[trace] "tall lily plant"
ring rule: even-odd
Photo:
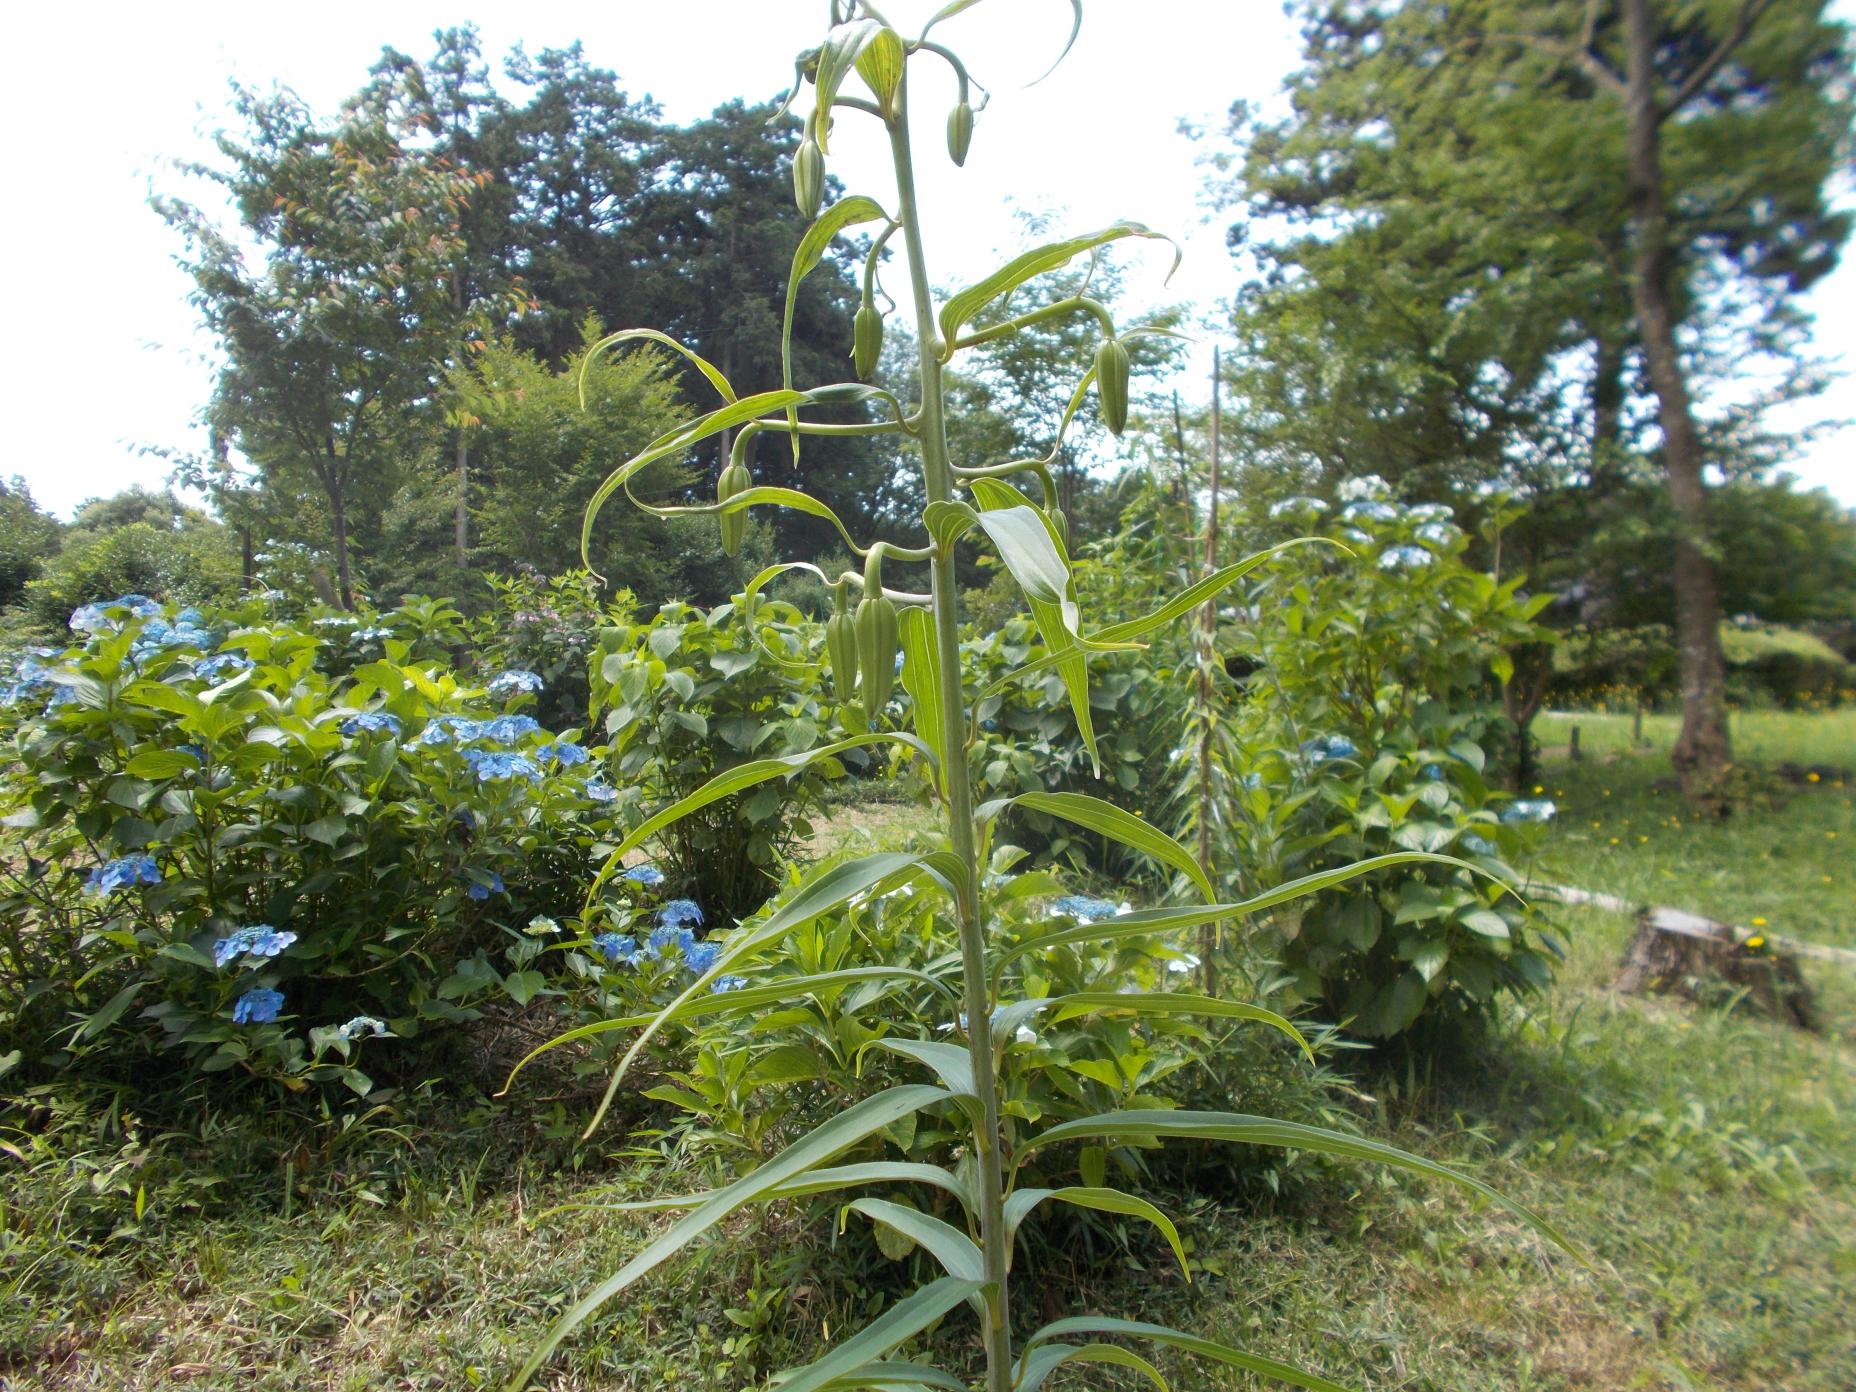
[[[730,934],[717,961],[647,1023],[617,1066],[605,1102],[651,1037],[680,1022],[759,1010],[802,994],[877,981],[945,996],[960,1041],[885,1037],[872,1044],[918,1064],[923,1079],[861,1099],[727,1187],[686,1197],[687,1212],[562,1316],[516,1375],[521,1388],[559,1343],[603,1305],[748,1205],[843,1191],[847,1208],[906,1236],[936,1259],[943,1273],[779,1383],[782,1392],[835,1388],[962,1389],[974,1384],[897,1351],[964,1305],[979,1323],[983,1392],[1033,1392],[1076,1364],[1113,1364],[1167,1385],[1137,1346],[1159,1344],[1308,1389],[1334,1389],[1326,1379],[1262,1356],[1145,1322],[1091,1315],[1031,1326],[1030,1307],[1014,1303],[1011,1273],[1016,1232],[1039,1204],[1062,1203],[1136,1216],[1153,1223],[1186,1262],[1172,1222],[1146,1199],[1106,1187],[1032,1188],[1017,1182],[1028,1157],[1065,1145],[1146,1145],[1177,1137],[1307,1149],[1391,1164],[1455,1182],[1509,1208],[1552,1240],[1565,1244],[1543,1221],[1474,1179],[1378,1143],[1260,1116],[1202,1111],[1118,1110],[1041,1127],[1001,1115],[1001,1044],[1042,1014],[1069,1019],[1100,1012],[1249,1019],[1295,1035],[1289,1022],[1259,1007],[1200,994],[1099,992],[1055,998],[1014,998],[1012,986],[1040,950],[1068,943],[1142,939],[1230,922],[1389,864],[1447,857],[1400,853],[1325,872],[1240,903],[1215,903],[1211,880],[1184,846],[1108,801],[1076,793],[1031,792],[975,806],[966,751],[991,692],[967,690],[959,664],[956,542],[970,537],[993,549],[1022,589],[1048,653],[1030,665],[1062,679],[1085,745],[1095,754],[1087,686],[1090,655],[1125,648],[1192,611],[1268,559],[1269,552],[1221,569],[1144,616],[1093,628],[1083,619],[1050,467],[1053,458],[960,462],[949,457],[942,374],[964,348],[1061,315],[1090,315],[1102,326],[1101,346],[1081,372],[1064,424],[1094,395],[1106,425],[1118,434],[1127,419],[1128,340],[1103,305],[1078,294],[1003,318],[1005,300],[1041,276],[1117,241],[1158,235],[1132,221],[1032,249],[938,305],[932,292],[917,196],[909,74],[921,62],[951,66],[960,98],[945,120],[947,154],[960,165],[976,132],[969,74],[936,31],[980,0],[951,0],[911,39],[866,0],[833,0],[823,42],[801,54],[787,110],[809,85],[814,96],[794,165],[797,202],[808,223],[792,264],[786,326],[800,283],[847,228],[875,225],[854,332],[858,373],[873,371],[883,326],[874,287],[881,249],[899,235],[906,250],[920,380],[913,403],[860,381],[807,388],[783,387],[742,397],[719,370],[664,334],[644,329],[613,334],[606,347],[652,342],[688,357],[723,399],[718,408],[659,439],[604,480],[585,523],[621,488],[649,512],[698,512],[722,519],[725,543],[739,540],[738,519],[755,506],[793,507],[831,522],[864,565],[833,578],[799,561],[769,567],[748,586],[747,605],[776,574],[810,569],[837,594],[841,614],[827,649],[835,688],[864,732],[805,753],[742,764],[640,824],[613,855],[602,882],[650,835],[712,802],[858,747],[890,745],[924,765],[944,820],[944,841],[930,853],[874,853],[818,872],[770,915]],[[1014,802],[1114,838],[1176,872],[1198,900],[1013,939],[990,910],[1005,889],[989,871],[995,820]],[[893,434],[918,453],[926,495],[918,545],[860,544],[826,505],[802,492],[753,482],[753,440],[781,433],[797,456],[808,437]],[[957,961],[866,965],[715,993],[722,976],[752,977],[755,958],[821,915],[908,882],[928,883],[943,897],[961,946]],[[651,463],[732,431],[734,441],[715,504],[677,509],[639,501],[627,485]],[[825,161],[854,127],[888,139],[896,181],[890,206],[860,193],[822,208]],[[914,1114],[929,1110],[957,1119],[968,1139],[952,1165],[840,1160]],[[927,563],[932,583],[925,594],[893,588],[884,578],[885,561]],[[953,1197],[963,1221],[946,1222],[901,1199],[924,1185]],[[809,408],[874,403],[876,420],[846,424],[809,420]],[[914,729],[881,730],[898,668]]]

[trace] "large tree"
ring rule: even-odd
[[[1825,187],[1843,152],[1851,115],[1845,32],[1824,20],[1822,0],[1719,0],[1678,6],[1643,0],[1410,0],[1405,5],[1305,4],[1306,64],[1294,81],[1295,114],[1281,122],[1240,121],[1246,159],[1236,191],[1254,213],[1288,217],[1289,233],[1261,247],[1267,277],[1246,303],[1247,395],[1259,403],[1266,445],[1303,469],[1404,474],[1419,493],[1495,475],[1554,500],[1549,529],[1574,538],[1590,529],[1589,508],[1627,504],[1634,495],[1632,456],[1657,454],[1671,518],[1685,721],[1676,764],[1692,791],[1706,795],[1728,759],[1718,644],[1719,601],[1706,526],[1704,466],[1731,463],[1693,409],[1696,375],[1717,390],[1750,351],[1790,352],[1797,324],[1793,298],[1833,264],[1849,222],[1826,207]]]

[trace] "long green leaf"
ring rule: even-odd
[[[971,1392],[970,1384],[934,1367],[908,1362],[879,1362],[868,1363],[826,1384],[826,1392]]]
[[[797,754],[750,761],[716,775],[694,792],[652,816],[631,831],[603,863],[588,892],[586,902],[590,907],[607,881],[621,868],[622,860],[660,830],[714,802],[771,779],[795,773],[822,759],[833,757],[849,749],[885,742],[901,743],[934,763],[934,752],[915,736],[902,732],[868,732]]]
[[[702,1017],[733,1014],[773,1004],[789,1003],[798,998],[860,982],[883,980],[913,980],[927,985],[956,1006],[959,997],[944,983],[928,973],[911,968],[895,967],[844,968],[827,973],[779,978],[770,983],[696,997],[671,1013],[664,1023],[669,1024]],[[658,1017],[653,1014],[628,1016],[598,1021],[566,1031],[533,1049],[512,1068],[497,1096],[506,1095],[519,1073],[536,1058],[556,1048],[617,1031],[641,1027]]]
[[[625,1074],[644,1047],[684,1005],[711,989],[714,982],[773,942],[857,896],[893,880],[910,877],[922,872],[922,857],[905,853],[881,853],[842,863],[810,878],[770,917],[754,927],[744,927],[726,939],[720,956],[708,970],[699,974],[647,1024],[617,1064],[584,1135],[591,1136],[601,1122]]]
[[[1055,1371],[1069,1362],[1092,1362],[1129,1368],[1140,1373],[1162,1392],[1170,1392],[1168,1382],[1152,1364],[1138,1355],[1112,1344],[1096,1343],[1084,1346],[1044,1343],[1025,1354],[1015,1392],[1037,1392]]]
[[[862,20],[833,29],[821,50],[814,79],[817,111],[814,134],[822,153],[828,153],[829,128],[831,123],[831,108],[843,79],[854,67],[858,56],[882,26],[873,20]]]
[[[670,1227],[617,1272],[603,1281],[559,1318],[510,1381],[510,1392],[520,1392],[557,1345],[601,1306],[742,1207],[764,1197],[779,1184],[817,1166],[906,1116],[948,1099],[946,1092],[924,1084],[889,1089],[854,1105],[828,1121],[747,1176],[726,1187]],[[864,1356],[871,1357],[888,1350],[879,1348]]]
[[[783,386],[790,390],[793,385],[791,342],[797,296],[801,282],[820,262],[831,241],[847,227],[874,220],[888,220],[888,215],[874,199],[860,195],[845,198],[825,209],[805,231],[795,252],[788,280],[782,323],[781,356]],[[796,408],[788,407],[787,414],[795,465],[798,461],[800,446]],[[818,141],[824,150],[825,134],[821,128]],[[829,123],[822,115],[821,126]],[[829,101],[821,92],[821,102]]]
[[[1451,1182],[1478,1194],[1511,1212],[1582,1263],[1586,1260],[1554,1226],[1538,1214],[1478,1179],[1411,1153],[1381,1143],[1317,1127],[1246,1114],[1192,1111],[1126,1110],[1063,1122],[1024,1141],[1015,1153],[1015,1162],[1034,1150],[1076,1139],[1141,1140],[1167,1137],[1210,1140],[1308,1150],[1361,1160],[1376,1161]]]
[[[1083,15],[1082,0],[1070,0],[1074,17],[1071,31],[1062,50],[1048,69],[1026,86],[1035,86],[1049,76],[1062,61],[1074,43],[1082,25]],[[953,17],[977,4],[981,0],[950,0],[923,27],[920,37],[925,39],[930,31],[942,21]]]
[[[1191,1280],[1191,1270],[1176,1227],[1164,1212],[1148,1201],[1112,1188],[1072,1186],[1054,1189],[1017,1189],[1006,1199],[1004,1213],[1008,1235],[1014,1235],[1026,1217],[1044,1200],[1052,1200],[1083,1208],[1141,1218],[1158,1228],[1170,1245],[1187,1280]]]
[[[755,506],[778,506],[817,517],[830,523],[848,545],[855,545],[852,535],[838,516],[828,505],[802,491],[771,485],[754,485],[733,495],[724,503],[684,504],[655,504],[633,497],[632,501],[640,510],[657,517],[721,516],[743,511]]]
[[[946,1043],[891,1037],[883,1037],[868,1042],[863,1048],[878,1048],[910,1058],[933,1071],[943,1084],[954,1096],[972,1100],[977,1099],[969,1052],[966,1048]]]
[[[1110,802],[1084,794],[1061,792],[1032,792],[986,803],[975,815],[985,822],[1012,805],[1048,814],[1092,830],[1163,863],[1187,877],[1207,900],[1214,897],[1213,885],[1191,854],[1168,834]]]
[[[978,1212],[971,1191],[954,1175],[941,1167],[909,1162],[868,1162],[850,1165],[811,1170],[768,1191],[762,1198],[773,1199],[807,1196],[870,1184],[923,1184],[942,1189],[957,1199],[968,1213]],[[691,1194],[609,1203],[583,1202],[558,1205],[537,1215],[538,1220],[554,1213],[576,1211],[629,1212],[678,1210],[697,1207],[713,1198],[720,1190],[706,1190]]]
[[[766,567],[752,578],[742,592],[741,607],[745,624],[760,651],[782,671],[792,676],[808,671],[813,665],[807,662],[793,660],[775,649],[761,637],[760,626],[754,620],[761,588],[772,580],[792,570],[799,569],[810,571],[824,584],[830,585],[830,580],[823,570],[808,562],[781,562]]]
[[[1178,1331],[1164,1326],[1109,1317],[1083,1316],[1058,1320],[1033,1333],[1020,1360],[1024,1364],[1040,1345],[1075,1334],[1108,1334],[1148,1340],[1315,1392],[1350,1392],[1345,1387],[1298,1368]]]
[[[780,1376],[777,1385],[781,1392],[814,1392],[865,1364],[883,1357],[945,1315],[959,1303],[988,1289],[984,1282],[941,1277],[890,1307],[884,1314],[821,1359],[789,1375]]]
[[[1241,902],[1172,908],[1139,910],[1063,931],[1026,940],[1006,949],[994,961],[995,976],[1015,958],[1053,947],[1160,934],[1227,919],[1244,917],[1388,867],[1419,862],[1446,864],[1488,877],[1483,868],[1453,857],[1424,852],[1396,852],[1299,878]]]
[[[917,1209],[880,1199],[860,1198],[850,1203],[847,1207],[904,1235],[935,1257],[949,1276],[977,1283],[984,1282],[983,1253],[969,1236],[945,1222]]]
[[[811,400],[809,393],[778,389],[739,399],[660,436],[643,451],[615,469],[603,480],[589,501],[583,520],[581,543],[582,559],[590,566],[589,552],[593,528],[598,514],[610,497],[640,470],[659,459],[680,453],[703,439],[740,425],[766,412],[777,411]]]
[[[1264,550],[1217,571],[1179,593],[1173,599],[1142,617],[1102,628],[1092,635],[1097,641],[1124,641],[1140,637],[1197,608],[1243,577],[1289,548],[1310,544],[1340,545],[1324,538],[1308,537],[1294,539]]]
[[[1146,1015],[1187,1015],[1234,1019],[1266,1024],[1282,1032],[1295,1041],[1312,1063],[1315,1057],[1306,1039],[1290,1021],[1275,1012],[1254,1005],[1196,994],[1166,993],[1081,992],[1060,997],[1048,1003],[1053,1025],[1083,1015],[1106,1011],[1124,1011]]]
[[[721,395],[725,402],[734,402],[738,396],[726,376],[704,358],[673,337],[655,329],[637,328],[612,333],[601,339],[585,352],[577,380],[580,404],[583,411],[586,406],[585,386],[588,369],[598,355],[625,342],[645,340],[669,347],[692,363]]]
[[[939,649],[935,639],[933,614],[927,609],[910,605],[898,615],[900,648],[903,656],[902,683],[913,704],[915,729],[933,751],[932,774],[937,791],[942,789],[947,760]]]
[[[939,317],[941,335],[950,352],[963,327],[990,304],[1035,277],[1063,267],[1076,256],[1119,239],[1132,236],[1173,242],[1169,238],[1138,223],[1124,221],[1090,234],[1048,244],[1026,251],[975,285],[954,295],[944,304]],[[1175,243],[1175,257],[1168,279],[1180,263],[1182,253]]]

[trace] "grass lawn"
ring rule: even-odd
[[[1369,1063],[1353,1079],[1366,1132],[1466,1167],[1541,1211],[1587,1250],[1592,1271],[1552,1254],[1509,1217],[1443,1187],[1352,1166],[1296,1165],[1280,1195],[1182,1193],[1167,1198],[1204,1270],[1187,1288],[1152,1249],[1108,1275],[1099,1268],[1068,1306],[1071,1252],[1027,1253],[1024,1274],[1056,1313],[1087,1308],[1178,1324],[1370,1389],[1723,1389],[1848,1392],[1856,1376],[1856,969],[1806,963],[1829,1027],[1814,1037],[1745,1016],[1616,994],[1610,982],[1631,923],[1620,914],[1553,909],[1570,949],[1557,990],[1508,1016],[1486,1044],[1421,1063]],[[581,1101],[540,1099],[422,1124],[417,1106],[371,1119],[367,1136],[250,1173],[224,1170],[212,1217],[163,1209],[181,1183],[170,1168],[151,1210],[137,1221],[133,1198],[148,1155],[93,1116],[35,1150],[19,1137],[0,1204],[0,1384],[10,1388],[445,1389],[491,1385],[564,1304],[635,1251],[657,1220],[614,1214],[533,1220],[600,1183],[659,1193],[677,1184],[625,1151],[652,1148],[648,1130],[618,1131],[578,1174],[565,1163]],[[1666,776],[1671,722],[1648,720],[1649,753],[1631,751],[1629,716],[1543,719],[1550,747],[1577,721],[1586,760],[1549,759],[1541,784],[1562,808],[1541,875],[1641,902],[1669,903],[1812,941],[1856,946],[1850,903],[1856,783],[1832,775],[1794,785],[1723,824],[1697,824],[1656,781]],[[804,1261],[833,1262],[826,1235],[785,1231],[740,1226],[704,1255],[628,1293],[551,1365],[549,1387],[618,1389],[737,1387],[813,1348],[821,1327],[863,1318],[884,1295],[870,1271],[807,1272]],[[1734,733],[1743,759],[1856,768],[1856,714],[1737,716]],[[1176,1389],[1264,1387],[1226,1370],[1162,1359]],[[958,1317],[942,1337],[965,1348],[971,1323]],[[1093,1374],[1068,1386],[1133,1386]]]

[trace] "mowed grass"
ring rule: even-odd
[[[1281,1192],[1166,1193],[1201,1270],[1187,1287],[1156,1242],[1103,1269],[1064,1249],[1022,1253],[1023,1284],[1036,1318],[1090,1311],[1161,1321],[1235,1343],[1373,1392],[1616,1389],[1848,1392],[1856,1376],[1856,970],[1806,962],[1828,1028],[1811,1036],[1745,1014],[1617,993],[1611,983],[1632,922],[1625,914],[1551,908],[1570,954],[1553,993],[1506,1013],[1490,1037],[1422,1056],[1376,1058],[1353,1074],[1363,1131],[1470,1170],[1558,1224],[1591,1260],[1589,1269],[1555,1252],[1509,1215],[1446,1186],[1359,1166],[1298,1163]],[[698,1187],[702,1178],[650,1157],[649,1114],[634,1115],[574,1172],[564,1140],[582,1111],[575,1100],[419,1122],[411,1112],[331,1163],[234,1175],[210,1217],[163,1210],[172,1179],[137,1223],[133,1178],[99,1194],[88,1169],[121,1143],[99,1122],[9,1172],[0,1227],[0,1379],[8,1388],[450,1388],[496,1385],[561,1308],[624,1260],[664,1220],[621,1213],[537,1215],[615,1183],[627,1195]],[[1561,808],[1539,875],[1640,902],[1669,903],[1813,941],[1856,944],[1844,905],[1855,833],[1847,778],[1798,783],[1721,823],[1698,823],[1664,790],[1672,722],[1646,721],[1651,750],[1631,751],[1629,717],[1576,716],[1543,721],[1550,746],[1577,720],[1587,760],[1548,759],[1541,784]],[[732,1224],[721,1241],[626,1293],[554,1359],[543,1385],[565,1390],[745,1387],[879,1309],[902,1273],[846,1264],[829,1231],[801,1229]],[[1743,715],[1734,728],[1743,761],[1856,767],[1856,716]],[[1227,1369],[1166,1356],[1160,1366],[1184,1392],[1276,1386]],[[971,1354],[971,1319],[957,1313],[936,1340],[957,1361]],[[837,809],[829,821],[855,835],[909,830]],[[1133,1387],[1118,1374],[1091,1373],[1066,1386]]]

